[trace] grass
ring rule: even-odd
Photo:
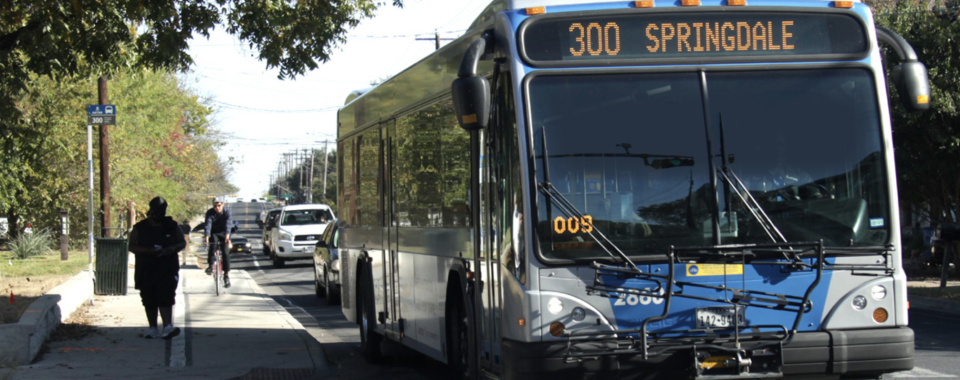
[[[13,259],[13,253],[9,251],[0,251],[0,324],[7,323],[16,323],[22,313],[33,301],[55,287],[87,268],[88,264],[88,253],[84,251],[69,251],[69,260],[61,261],[59,252],[53,252],[20,260]],[[10,302],[11,292],[14,296],[14,302]]]

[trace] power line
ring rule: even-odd
[[[227,108],[238,110],[262,112],[277,113],[307,113],[328,112],[337,110],[342,106],[336,106],[321,108],[292,110],[272,109],[268,109],[249,107],[231,104],[214,100],[210,100],[211,103]]]

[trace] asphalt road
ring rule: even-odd
[[[315,297],[312,261],[291,261],[282,268],[275,268],[262,250],[261,233],[254,221],[258,213],[274,206],[266,202],[229,204],[234,216],[240,223],[240,234],[249,238],[253,244],[253,254],[233,255],[233,268],[247,270],[260,286],[282,305],[309,330],[322,334],[333,334],[337,340],[343,343],[324,343],[324,349],[335,370],[328,378],[339,379],[360,379],[377,377],[393,379],[449,379],[442,364],[406,348],[392,343],[385,343],[383,349],[385,356],[379,363],[371,364],[364,359],[359,349],[360,340],[358,327],[344,318],[339,307],[326,305],[325,299]],[[910,312],[910,321],[916,335],[916,367],[911,371],[885,375],[882,379],[960,379],[960,316],[913,308]]]
[[[255,222],[258,213],[276,206],[269,203],[257,202],[253,203],[234,203],[229,205],[234,219],[238,220],[240,227],[238,234],[245,236],[253,243],[253,254],[236,254],[231,257],[232,268],[246,270],[258,284],[303,325],[314,334],[334,334],[336,342],[323,344],[324,350],[335,371],[326,379],[361,379],[376,378],[406,380],[449,379],[444,365],[432,359],[392,342],[386,342],[383,346],[384,358],[377,363],[371,364],[364,359],[360,350],[359,326],[345,319],[339,305],[327,305],[326,300],[315,295],[312,260],[288,261],[283,268],[274,267],[271,260],[262,252],[262,234]]]

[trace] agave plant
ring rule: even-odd
[[[54,242],[51,234],[48,230],[44,229],[30,234],[22,234],[12,241],[10,245],[11,250],[15,259],[25,259],[34,256],[40,255],[49,252]]]

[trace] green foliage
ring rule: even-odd
[[[157,101],[146,108],[141,98],[170,88],[149,78],[152,88],[134,87],[136,72],[152,78],[161,73],[187,69],[193,62],[188,52],[188,40],[201,36],[208,37],[213,27],[222,27],[246,43],[269,68],[279,68],[281,79],[292,79],[328,60],[332,50],[345,41],[346,32],[384,4],[376,0],[307,1],[183,0],[0,0],[0,96],[0,205],[0,209],[9,215],[23,209],[25,203],[55,203],[56,195],[76,194],[77,170],[84,172],[84,168],[64,164],[68,162],[85,162],[83,155],[77,155],[74,136],[83,135],[82,105],[95,103],[94,85],[85,79],[106,76],[111,80],[111,103],[123,105],[124,122],[133,125],[178,123],[182,130],[151,130],[118,138],[151,137],[143,141],[166,143],[166,149],[177,150],[186,138],[197,146],[210,147],[212,141],[201,141],[207,113],[195,99],[180,99],[181,103],[167,104]],[[151,189],[160,193],[175,194],[185,187],[166,182],[137,182],[135,171],[155,172],[159,170],[183,183],[204,176],[224,175],[215,168],[194,167],[189,173],[177,170],[187,155],[209,155],[204,158],[222,169],[225,165],[203,150],[182,150],[161,158],[150,152],[136,152],[136,139],[125,146],[123,159],[116,164],[139,194],[144,188],[161,185]],[[64,177],[50,180],[54,190],[46,194],[35,194],[35,181],[41,181],[51,173],[62,173]],[[55,148],[71,155],[47,168],[37,165]],[[65,102],[54,96],[44,101],[22,104],[24,99],[37,99],[38,87],[59,92]],[[39,117],[47,127],[58,129],[67,135],[52,138],[37,130]],[[61,118],[43,116],[46,110],[60,111]],[[118,78],[126,78],[132,85],[114,84]],[[402,0],[393,0],[393,6],[402,6]],[[127,102],[131,99],[141,102],[136,106]],[[53,81],[35,87],[37,81]],[[18,218],[10,221],[16,228]]]
[[[898,96],[892,83],[887,82],[890,101],[901,204],[912,204],[929,213],[928,218],[933,222],[953,220],[960,210],[960,166],[956,165],[960,158],[960,68],[960,45],[957,40],[960,35],[960,23],[957,19],[956,3],[932,3],[909,0],[897,2],[883,1],[873,2],[877,24],[892,29],[909,41],[928,70],[931,90],[931,106],[928,111],[917,114],[907,113],[900,104]],[[889,70],[900,60],[892,51],[883,55],[889,79]]]
[[[10,244],[10,249],[13,255],[12,258],[17,259],[24,259],[44,254],[49,252],[54,243],[52,235],[45,229],[41,229],[40,231],[28,234],[22,234],[12,240]]]
[[[166,72],[127,69],[116,73],[108,83],[111,102],[121,107],[117,126],[109,126],[109,137],[112,225],[116,228],[132,200],[137,220],[143,217],[150,199],[160,195],[169,201],[168,214],[179,220],[186,219],[204,211],[209,206],[205,194],[233,187],[225,180],[228,164],[217,157],[216,150],[222,143],[208,120],[211,110],[174,75]],[[14,149],[5,162],[17,168],[7,176],[23,187],[13,191],[13,201],[0,201],[0,209],[11,221],[13,234],[23,229],[13,225],[23,216],[37,227],[60,228],[59,209],[67,210],[70,216],[70,241],[86,243],[88,203],[87,135],[83,110],[96,99],[96,78],[79,76],[54,79],[38,75],[16,103],[23,116],[22,124],[31,132],[12,139]],[[95,209],[100,210],[99,189],[95,187]],[[99,155],[95,153],[95,177],[99,178]],[[94,136],[94,152],[100,152],[99,140]]]

